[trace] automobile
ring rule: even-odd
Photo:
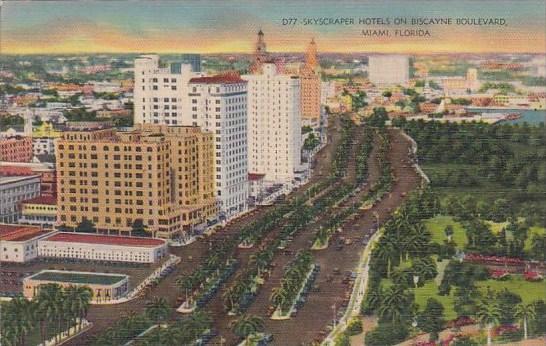
[[[333,269],[333,274],[338,275],[341,273],[339,267],[338,269],[337,267]]]

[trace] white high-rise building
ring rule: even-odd
[[[205,130],[215,134],[216,177],[215,181],[217,198],[220,202],[220,210],[229,218],[247,209],[248,188],[247,119],[247,82],[243,80],[237,75],[220,75],[218,76],[193,78],[189,82],[188,105],[184,112],[183,125],[198,126]]]
[[[159,55],[146,55],[135,58],[134,76],[135,80],[134,85],[134,120],[135,124],[141,124],[146,123],[157,124],[178,125],[182,124],[182,111],[184,106],[184,102],[187,101],[187,88],[189,80],[193,77],[201,75],[198,73],[193,73],[189,64],[185,64],[173,63],[165,67],[160,67]]]
[[[409,79],[409,57],[402,55],[375,55],[369,56],[368,65],[368,78],[373,84],[380,85],[386,85],[399,84],[404,85],[408,83]]]
[[[296,175],[295,172],[301,168],[301,112],[300,108],[301,86],[299,76],[278,74],[275,64],[269,63],[263,63],[261,74],[246,75],[241,77],[248,81],[248,140],[249,172],[255,174],[265,174],[264,182],[289,184],[293,182]]]
[[[196,126],[215,135],[216,158],[215,173],[216,196],[218,200],[221,214],[229,218],[247,209],[248,187],[247,120],[247,83],[237,75],[226,75],[206,77],[201,73],[192,73],[190,65],[172,64],[168,67],[160,67],[159,57],[155,55],[146,55],[135,59],[134,111],[136,124],[146,123],[171,125]]]

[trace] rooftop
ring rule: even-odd
[[[38,175],[27,175],[23,176],[0,176],[0,184],[4,184],[13,183],[26,180],[35,178],[39,179],[41,177]]]
[[[84,243],[92,244],[115,245],[124,246],[143,247],[156,247],[165,244],[165,240],[151,238],[119,236],[112,236],[92,234],[60,232],[52,235],[43,240],[63,242]]]
[[[44,230],[37,226],[33,226],[12,224],[0,224],[0,240],[5,241],[24,241],[32,239],[46,234],[52,231]]]
[[[55,205],[57,204],[57,200],[56,197],[50,196],[39,196],[34,198],[23,201],[22,203],[29,204],[38,204],[51,205]]]
[[[127,275],[85,272],[66,271],[48,270],[44,270],[27,278],[28,279],[40,281],[47,281],[80,284],[87,284],[110,285],[117,283],[127,278]]]
[[[245,83],[246,81],[240,78],[241,77],[237,74],[221,74],[223,75],[218,75],[206,77],[201,77],[191,78],[189,83],[217,84],[228,84]]]

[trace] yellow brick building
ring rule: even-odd
[[[182,235],[194,225],[203,222],[217,211],[213,194],[213,141],[197,128],[177,127],[171,129],[150,127],[127,132],[117,132],[112,129],[101,129],[89,131],[66,131],[56,144],[58,207],[57,223],[73,228],[85,219],[92,221],[100,231],[130,231],[135,220],[141,220],[148,230],[160,237],[169,238]],[[201,178],[199,173],[206,170],[208,175]]]

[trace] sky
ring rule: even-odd
[[[329,52],[430,53],[465,52],[546,53],[546,0],[330,0],[276,0],[195,0],[151,0],[103,1],[89,0],[44,1],[4,0],[0,15],[0,54],[26,54],[120,52],[151,53],[186,52],[207,53],[252,52],[256,34],[260,28],[264,31],[268,50],[276,52],[290,52],[303,51],[311,38],[315,38],[319,51]],[[431,37],[402,37],[394,35],[396,29],[418,29],[413,26],[312,25],[299,25],[304,18],[390,18],[401,17],[446,18],[504,18],[507,25],[497,26],[452,25],[420,27],[429,30]],[[389,29],[390,37],[372,37],[362,35],[362,29]],[[282,25],[283,18],[298,18],[298,25]]]

